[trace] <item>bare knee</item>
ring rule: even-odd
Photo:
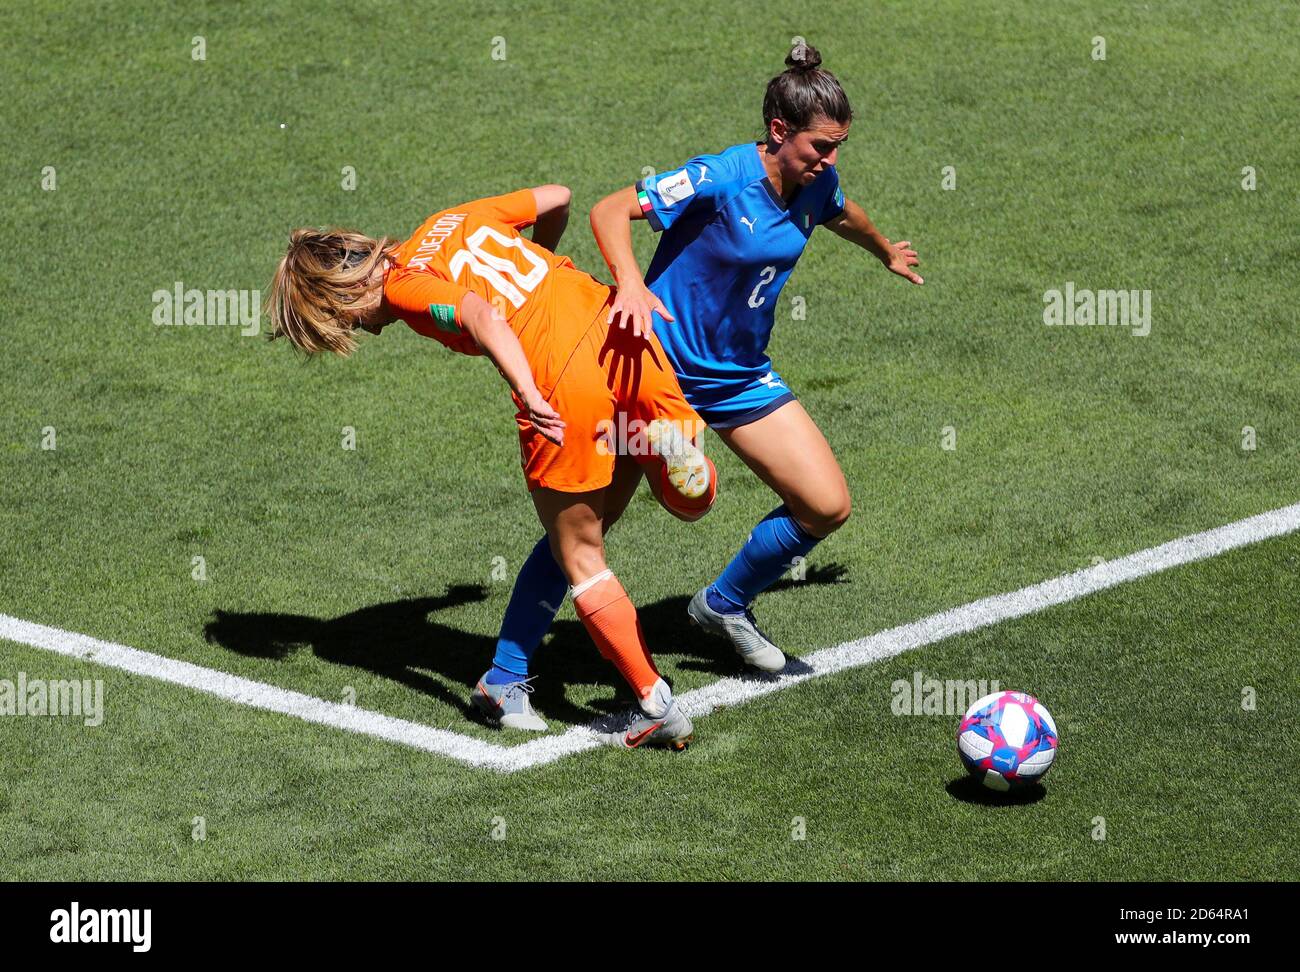
[[[852,505],[850,496],[846,486],[843,490],[830,491],[798,506],[794,513],[794,517],[805,530],[819,538],[824,538],[837,530],[846,523],[852,512]]]

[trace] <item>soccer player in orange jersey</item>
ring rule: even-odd
[[[394,319],[462,354],[489,356],[510,386],[515,405],[524,475],[556,563],[565,574],[577,613],[602,655],[611,661],[633,689],[640,705],[625,730],[607,735],[607,741],[627,748],[653,742],[683,748],[693,728],[653,663],[630,599],[604,559],[603,533],[622,512],[644,474],[659,502],[680,518],[692,521],[708,510],[716,493],[716,469],[693,442],[704,425],[686,402],[658,341],[607,326],[614,291],[553,252],[567,219],[569,191],[561,186],[543,186],[461,204],[432,215],[404,242],[338,230],[296,230],[275,274],[269,304],[273,332],[306,352],[352,353],[357,328],[377,334]],[[474,689],[474,703],[506,726],[545,729],[528,701],[528,680],[491,680],[489,671]],[[532,241],[519,230],[535,225]]]

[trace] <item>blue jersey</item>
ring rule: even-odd
[[[769,180],[756,144],[751,142],[730,147],[719,154],[698,156],[679,168],[637,183],[638,201],[653,229],[664,232],[644,280],[677,322],[656,322],[655,330],[672,362],[687,399],[709,424],[722,425],[783,393],[785,401],[792,397],[774,373],[766,353],[778,297],[815,227],[840,215],[845,203],[833,165],[785,202]]]

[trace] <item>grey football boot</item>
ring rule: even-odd
[[[677,704],[667,684],[661,678],[654,687],[651,695],[641,707],[634,711],[626,727],[618,731],[600,734],[601,741],[622,748],[635,748],[645,745],[662,745],[674,750],[684,750],[693,738],[693,726],[690,720]],[[656,716],[648,714],[645,710],[645,705],[664,714]]]
[[[786,657],[758,628],[752,612],[749,608],[737,614],[721,614],[710,607],[707,600],[708,584],[691,599],[687,609],[688,616],[704,630],[728,639],[745,663],[766,673],[780,672],[786,665]]]
[[[693,725],[675,701],[663,717],[652,717],[639,710],[635,711],[627,727],[617,732],[600,734],[602,741],[620,748],[637,748],[644,745],[660,745],[678,751],[685,750],[693,738]]]
[[[547,730],[548,726],[533,710],[528,697],[534,690],[529,679],[499,684],[488,684],[485,674],[478,682],[471,696],[472,703],[488,718],[504,727],[540,732]]]

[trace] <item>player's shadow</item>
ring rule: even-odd
[[[824,565],[809,567],[802,578],[785,577],[768,588],[768,593],[785,590],[796,589],[806,585],[821,585],[846,583],[847,568],[843,565],[835,562]]]
[[[993,807],[1020,806],[1036,803],[1046,795],[1045,787],[1038,783],[1030,784],[1023,787],[1004,792],[995,791],[987,787],[974,775],[968,774],[952,780],[945,787],[950,795],[963,802]]]
[[[306,647],[322,661],[360,668],[442,701],[472,719],[479,715],[468,701],[469,690],[490,666],[497,639],[436,621],[436,613],[489,597],[488,589],[481,585],[453,585],[441,596],[416,597],[369,606],[331,619],[296,614],[216,611],[204,627],[205,640],[247,657],[282,659]],[[634,700],[610,664],[600,656],[580,621],[559,618],[533,660],[533,705],[548,717],[570,723],[581,723],[629,709]],[[687,597],[672,597],[637,608],[646,641],[657,659],[674,660],[678,668],[709,672],[721,677],[746,674],[727,642],[703,632],[687,620]],[[570,700],[570,685],[610,685],[612,693],[581,706]],[[808,570],[805,580],[778,584],[776,588],[809,583],[834,583],[844,570],[833,566]],[[808,670],[800,660],[791,658],[786,673]]]
[[[720,677],[735,676],[756,679],[771,677],[744,667],[730,645],[719,637],[706,633],[689,620],[686,610],[690,597],[680,596],[665,599],[638,608],[638,616],[646,642],[654,656],[684,656],[677,663],[678,668],[712,673]],[[587,633],[578,621],[561,621],[554,626],[554,642],[539,649],[538,658],[550,648],[560,647],[556,654],[568,659],[581,652],[584,646],[593,650]],[[808,568],[802,579],[782,579],[767,590],[773,592],[810,585],[841,583],[848,570],[843,565],[832,563],[824,566]],[[782,674],[804,674],[812,670],[809,666],[796,657],[790,657]],[[540,702],[543,696],[540,688],[534,700]],[[540,671],[540,666],[535,664],[534,669]]]
[[[653,607],[664,607],[664,611],[640,612],[647,641],[655,651],[666,650],[675,643],[685,646],[689,655],[698,656],[685,659],[678,665],[684,669],[715,672],[752,679],[766,679],[772,677],[737,664],[739,658],[728,644],[715,636],[705,633],[687,620],[686,609],[689,598],[672,598]],[[805,586],[845,583],[846,567],[836,562],[808,568],[800,578],[785,577],[767,589],[767,593],[798,589]],[[811,667],[797,657],[789,657],[781,674],[806,674],[812,671]],[[765,609],[761,604],[756,618],[762,631],[765,617],[770,617],[776,606],[770,603]],[[728,661],[720,667],[714,663],[720,656]]]
[[[333,618],[322,619],[303,615],[268,613],[242,613],[217,610],[204,628],[205,639],[244,656],[279,659],[307,647],[321,661],[353,666],[394,681],[451,706],[468,718],[484,721],[468,700],[471,688],[490,666],[497,639],[437,621],[438,612],[488,598],[488,589],[480,585],[454,585],[441,596],[415,597],[373,605]],[[554,638],[541,646],[534,660],[534,705],[551,718],[579,723],[626,708],[631,703],[612,694],[583,708],[568,700],[569,684],[612,684],[618,675],[589,642],[578,640],[586,635],[577,622],[560,620],[553,626]]]

